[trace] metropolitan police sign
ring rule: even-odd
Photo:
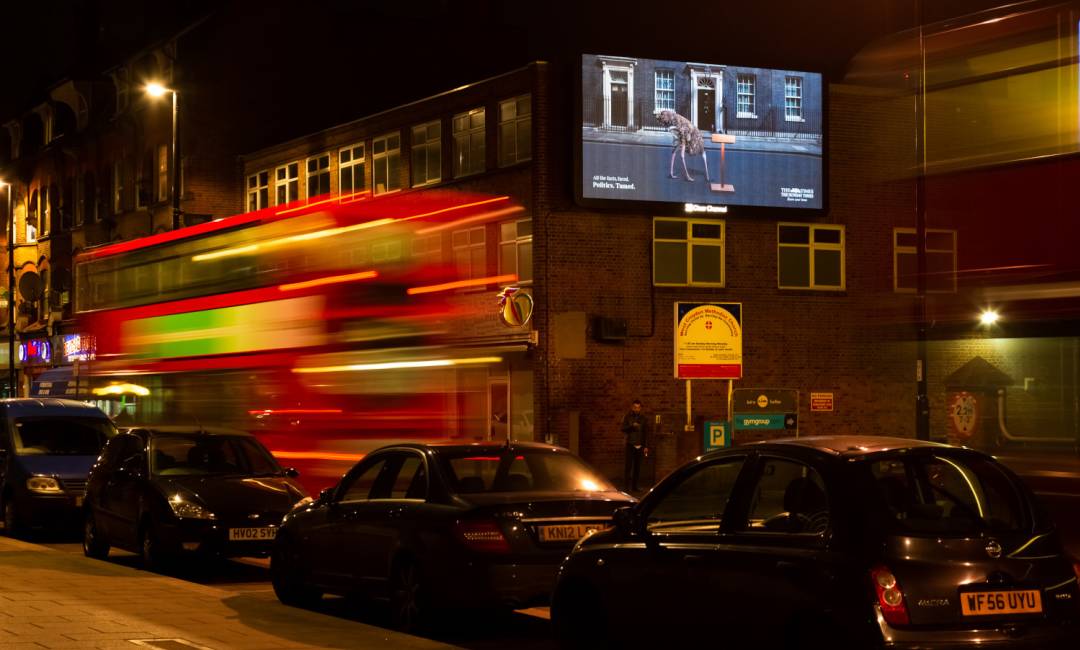
[[[742,328],[741,303],[722,303],[710,304],[675,302],[675,332],[674,341],[675,375],[676,379],[740,379],[742,375]]]

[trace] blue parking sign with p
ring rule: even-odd
[[[724,448],[731,446],[730,428],[726,421],[706,421],[704,428],[704,443],[705,451]]]

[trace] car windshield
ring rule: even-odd
[[[938,535],[965,534],[981,531],[1012,531],[1021,529],[1026,524],[1022,493],[1009,475],[994,461],[976,456],[960,455],[923,455],[872,461],[869,467],[875,481],[881,506],[887,509],[888,517],[898,532],[922,533]]]
[[[266,449],[253,438],[239,436],[201,435],[179,436],[155,436],[151,443],[151,474],[158,476],[204,475],[263,475],[280,473],[281,469]]]
[[[557,492],[591,492],[614,491],[613,485],[574,455],[547,449],[497,449],[493,450],[465,450],[440,453],[442,467],[456,493],[463,494],[536,491]]]
[[[18,418],[14,424],[14,450],[17,455],[46,455],[97,456],[108,439],[116,434],[116,430],[110,422],[105,419],[60,417]]]

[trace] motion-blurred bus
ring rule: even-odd
[[[81,332],[95,340],[95,358],[83,365],[91,396],[120,424],[173,423],[231,426],[257,433],[285,465],[297,466],[311,489],[330,482],[369,449],[387,439],[455,437],[470,429],[460,415],[454,369],[500,362],[497,356],[452,345],[470,314],[454,296],[463,285],[513,283],[514,276],[461,280],[453,265],[441,262],[441,235],[447,228],[505,218],[521,211],[508,197],[420,190],[379,197],[351,196],[273,207],[149,237],[88,249],[77,256],[75,310]]]

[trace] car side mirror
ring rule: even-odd
[[[284,468],[284,476],[291,478],[296,478],[300,476],[300,472],[296,469],[292,467]]]
[[[616,510],[613,514],[613,519],[615,527],[623,534],[635,536],[645,533],[641,518],[635,506],[624,506]]]
[[[322,505],[330,503],[333,496],[334,490],[331,486],[331,488],[324,488],[319,494],[317,501],[317,503]]]

